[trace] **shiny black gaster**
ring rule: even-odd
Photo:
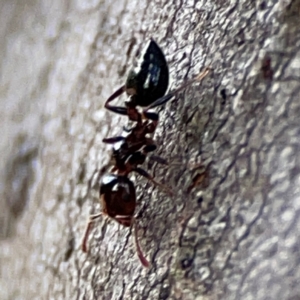
[[[169,75],[168,66],[164,55],[162,51],[159,47],[154,40],[150,40],[144,50],[140,59],[137,67],[130,71],[125,86],[125,90],[130,92],[131,88],[136,94],[132,97],[135,104],[143,107],[147,106],[151,104],[156,100],[164,95],[168,87],[169,79]]]
[[[137,66],[130,71],[125,83],[108,98],[105,103],[105,108],[116,113],[127,116],[132,121],[141,122],[141,115],[136,108],[137,106],[146,107],[154,103],[159,99],[163,97],[168,87],[169,79],[169,74],[167,62],[162,51],[152,38],[148,43],[139,60]],[[129,97],[126,102],[125,107],[119,106],[115,106],[110,104],[113,100],[119,97],[124,91]],[[152,120],[158,120],[158,114],[144,111],[144,118]],[[163,98],[162,104],[168,101],[173,95],[165,99]],[[159,101],[157,105],[161,105]]]

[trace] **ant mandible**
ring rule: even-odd
[[[105,107],[109,110],[116,113],[127,116],[132,121],[136,121],[136,124],[128,131],[126,136],[120,136],[104,139],[103,142],[113,144],[113,148],[111,162],[112,168],[109,173],[103,176],[100,185],[100,200],[102,208],[102,212],[90,216],[84,236],[82,244],[82,251],[88,252],[87,241],[93,223],[104,214],[126,227],[134,226],[134,237],[138,256],[143,266],[149,267],[149,263],[142,251],[138,241],[137,234],[136,221],[134,216],[136,205],[136,194],[134,184],[128,177],[131,172],[135,172],[144,177],[165,190],[172,196],[172,191],[164,185],[158,182],[146,171],[138,166],[145,162],[147,154],[154,151],[157,146],[149,134],[153,134],[158,124],[158,114],[153,112],[148,112],[149,109],[154,108],[167,102],[178,92],[194,82],[202,80],[208,73],[210,69],[206,69],[195,78],[187,82],[178,88],[164,96],[168,87],[169,77],[168,66],[165,57],[163,53],[154,40],[151,39],[147,45],[139,63],[137,67],[130,71],[125,84],[109,97],[105,103]],[[126,91],[129,98],[125,103],[126,107],[112,106],[109,103]],[[141,114],[137,109],[137,106],[146,107]],[[164,159],[156,157],[157,162],[164,163]]]

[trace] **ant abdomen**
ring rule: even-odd
[[[139,61],[137,66],[130,71],[126,81],[125,86],[126,93],[130,96],[132,96],[132,100],[136,105],[144,107],[149,105],[159,98],[163,96],[166,92],[168,87],[169,79],[169,75],[168,66],[164,54],[155,41],[151,39],[146,46]]]

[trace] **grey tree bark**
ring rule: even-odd
[[[299,251],[300,201],[300,127],[299,123],[300,101],[300,1],[137,1],[93,1],[3,1],[0,20],[1,52],[1,126],[2,130],[0,175],[1,183],[0,299],[295,299],[299,299],[300,257]],[[166,55],[172,78],[171,89],[197,74],[207,65],[214,70],[202,83],[191,86],[164,107],[160,109],[160,123],[155,138],[159,145],[157,153],[170,161],[168,168],[148,163],[147,167],[156,179],[167,184],[173,189],[175,196],[171,197],[139,177],[134,179],[139,200],[139,236],[144,250],[153,265],[148,269],[142,268],[136,256],[130,231],[104,218],[94,229],[89,243],[90,255],[80,252],[81,239],[88,215],[100,210],[96,178],[98,172],[109,160],[110,148],[101,142],[102,138],[120,133],[127,120],[103,109],[104,100],[124,82],[136,53],[150,36],[156,40]]]

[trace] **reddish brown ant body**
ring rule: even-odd
[[[134,227],[134,234],[137,251],[138,256],[143,266],[147,267],[150,265],[143,253],[138,242],[136,224],[134,215],[136,206],[136,194],[134,184],[128,177],[131,172],[135,172],[149,180],[164,189],[170,194],[172,194],[171,190],[164,185],[158,182],[147,172],[138,166],[145,162],[147,154],[156,149],[156,143],[148,136],[154,133],[158,123],[158,113],[148,112],[149,109],[163,104],[170,100],[175,94],[190,84],[203,78],[209,73],[208,69],[201,73],[198,77],[187,82],[182,86],[164,96],[168,86],[169,75],[166,61],[162,51],[154,41],[150,40],[143,55],[142,60],[137,68],[130,72],[125,85],[116,91],[105,103],[105,107],[113,112],[128,116],[129,120],[137,122],[130,130],[126,130],[128,134],[125,136],[120,136],[104,139],[103,142],[113,145],[112,158],[111,160],[112,168],[109,173],[102,177],[100,187],[100,200],[102,207],[102,212],[98,214],[90,216],[84,236],[82,244],[82,250],[87,253],[87,242],[89,233],[93,222],[103,215],[107,215],[125,227]],[[130,97],[125,107],[110,106],[109,103],[125,91]],[[141,114],[137,109],[137,106],[146,107]],[[157,157],[158,162],[165,161],[161,158]]]

